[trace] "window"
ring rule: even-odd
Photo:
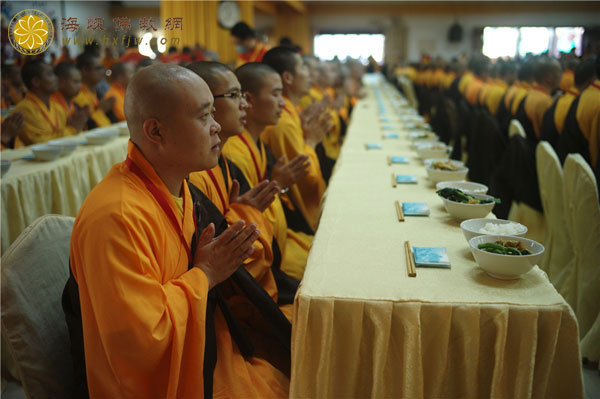
[[[382,34],[320,34],[315,36],[314,43],[314,52],[317,57],[323,60],[331,60],[336,57],[342,61],[348,57],[358,59],[365,65],[369,56],[372,56],[379,63],[383,63],[384,53],[384,46],[385,36]]]
[[[577,55],[581,55],[581,44],[584,28],[577,27],[485,27],[483,31],[483,42],[482,53],[490,58],[509,57],[515,57],[517,54],[522,57],[529,53],[536,55],[547,52],[557,57],[563,52],[569,52],[574,49]]]

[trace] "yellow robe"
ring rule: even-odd
[[[517,88],[515,92],[511,101],[511,106],[510,110],[513,117],[517,115],[516,114],[521,102],[530,91],[532,86],[525,82],[521,82]]]
[[[188,269],[188,257],[180,238],[181,233],[189,246],[194,230],[192,201],[187,185],[183,184],[183,216],[178,232],[142,182],[124,162],[115,165],[85,200],[76,219],[72,233],[70,258],[72,272],[79,286],[89,391],[92,398],[196,398],[203,397],[203,364],[205,345],[205,324],[208,284],[205,274],[198,268]],[[217,307],[214,317],[218,359],[213,376],[213,392],[215,397],[279,397],[287,395],[289,381],[265,360],[255,357],[244,359],[233,342],[223,315]],[[178,212],[174,200],[152,167],[130,141],[127,154],[165,197],[173,213]]]
[[[282,254],[281,270],[288,275],[298,280],[302,279],[309,251],[313,236],[301,232],[297,232],[288,228],[283,206],[278,196],[264,213],[268,220],[272,223],[274,230],[274,236],[280,247]],[[244,174],[250,185],[254,186],[261,182],[267,175],[267,155],[262,140],[260,144],[260,151],[255,141],[247,130],[240,135],[229,139],[223,150],[224,155],[235,163]]]
[[[50,99],[48,108],[33,92],[28,92],[24,99],[19,102],[15,107],[14,111],[23,113],[24,119],[24,126],[16,141],[16,146],[28,145],[45,142],[54,139],[75,134],[76,132],[75,128],[67,125],[67,115],[62,106],[54,100]]]
[[[331,129],[322,140],[322,144],[326,155],[329,159],[337,160],[341,149],[341,144],[340,140],[341,136],[341,126],[338,111],[330,107],[326,111],[330,113],[333,124]],[[330,91],[326,92],[320,87],[313,86],[309,91],[309,94],[306,95],[300,100],[299,105],[300,112],[312,103],[317,103],[321,102],[327,93],[333,100],[335,94]]]
[[[526,115],[531,122],[536,136],[539,139],[541,132],[542,121],[545,113],[551,107],[553,102],[552,98],[546,90],[540,86],[536,84],[525,99],[524,108]]]
[[[111,97],[115,98],[115,102],[113,106],[112,111],[114,115],[118,121],[125,121],[124,106],[125,90],[120,84],[115,82],[111,86],[109,90],[105,93],[105,98],[111,98]]]
[[[293,209],[297,206],[312,230],[316,231],[320,214],[321,199],[326,188],[322,175],[318,158],[313,148],[305,143],[299,115],[290,100],[284,97],[286,105],[277,125],[268,127],[261,135],[262,140],[269,146],[276,158],[286,155],[287,160],[293,160],[297,155],[304,154],[308,155],[311,163],[308,175],[303,178],[291,187],[287,195],[290,195],[294,205],[284,196],[282,200],[287,202],[288,208]]]
[[[574,72],[571,70],[567,69],[563,72],[559,86],[562,91],[566,92],[574,87]]]
[[[467,71],[461,77],[458,84],[458,88],[460,92],[460,93],[464,95],[466,91],[466,89],[469,84],[474,78],[473,72]]]
[[[479,98],[479,94],[484,84],[484,83],[479,77],[474,77],[471,81],[467,86],[464,94],[467,101],[472,105],[477,105]]]
[[[576,119],[581,131],[588,142],[591,164],[595,170],[598,164],[600,141],[600,79],[598,79],[581,93],[576,112]]]
[[[484,100],[485,104],[489,111],[492,115],[496,115],[500,102],[507,90],[507,85],[502,81],[497,81],[489,90],[486,95]]]
[[[80,107],[89,106],[90,113],[90,117],[93,121],[97,127],[107,126],[111,124],[110,120],[103,110],[99,108],[99,101],[96,93],[94,90],[90,90],[85,84],[82,84],[80,92],[76,96],[73,101]]]
[[[560,97],[557,101],[553,117],[556,129],[559,135],[561,134],[564,124],[567,115],[570,107],[573,102],[579,95],[579,91],[573,87]]]

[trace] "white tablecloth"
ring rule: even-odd
[[[1,229],[1,247],[3,253],[8,247],[28,225],[41,216],[50,213],[75,216],[88,193],[106,174],[114,164],[125,159],[127,147],[128,137],[119,137],[103,145],[84,145],[77,147],[73,153],[50,162],[44,162],[21,159],[25,155],[30,154],[31,150],[27,147],[15,150],[5,150],[0,153],[0,158],[12,160],[12,166],[1,181],[2,214]]]

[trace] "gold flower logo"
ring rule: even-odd
[[[31,9],[27,9],[16,14],[12,19],[9,25],[9,38],[12,46],[19,52],[25,55],[34,55],[42,53],[49,47],[53,39],[54,33],[54,28],[52,23],[48,16],[39,10]]]
[[[46,24],[42,18],[34,15],[29,15],[19,19],[13,32],[18,44],[30,50],[36,49],[43,45],[48,36],[48,29]]]

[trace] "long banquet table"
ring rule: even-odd
[[[0,157],[12,161],[11,167],[1,181],[1,248],[3,253],[25,228],[40,216],[52,213],[70,216],[75,216],[87,195],[91,190],[106,174],[114,164],[125,159],[127,147],[128,137],[118,137],[103,145],[81,145],[71,154],[50,162],[44,162],[21,159],[26,155],[31,154],[31,149],[27,147],[14,150],[5,150],[1,152]]]
[[[571,309],[537,266],[518,280],[500,280],[488,276],[475,263],[457,221],[446,212],[429,181],[423,164],[411,149],[408,138],[383,140],[376,95],[380,96],[390,117],[397,121],[399,94],[390,86],[373,79],[367,89],[369,95],[355,107],[341,154],[326,194],[319,227],[314,240],[303,279],[294,304],[290,398],[347,398],[362,397],[385,398],[525,398],[583,398],[581,366],[576,319]],[[417,268],[417,278],[408,278],[403,245],[406,239],[414,246],[446,247],[451,263],[451,269]],[[407,217],[404,223],[397,222],[394,200],[427,203],[432,211],[429,217]],[[418,175],[419,184],[391,186],[391,172]],[[410,164],[387,166],[387,155],[409,156]],[[365,150],[365,142],[381,142],[382,150]]]

